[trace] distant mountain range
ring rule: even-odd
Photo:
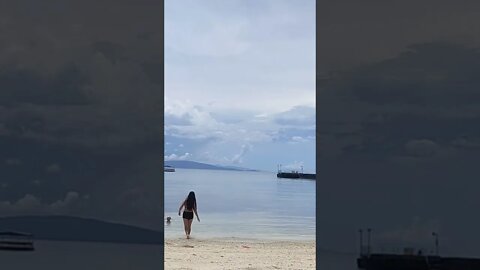
[[[256,170],[233,166],[228,166],[214,165],[203,163],[193,161],[177,160],[173,160],[169,161],[165,161],[163,165],[172,166],[176,168],[193,169],[199,169],[220,170],[224,170],[243,171],[258,171]]]
[[[94,219],[81,218],[68,216],[15,216],[13,217],[4,217],[0,218],[0,231],[16,231],[29,233],[33,234],[35,239],[47,240],[68,241],[108,242],[115,243],[161,244],[163,244],[163,232],[151,230],[133,226],[102,221]]]

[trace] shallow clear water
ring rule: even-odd
[[[172,216],[171,224],[165,226],[165,238],[172,238],[184,237],[183,220],[178,214],[179,205],[186,197],[189,191],[193,190],[196,194],[201,223],[194,220],[192,227],[192,237],[202,238],[213,237],[233,237],[263,239],[315,240],[315,181],[305,180],[277,179],[275,173],[267,172],[251,172],[180,169],[173,173],[165,173],[165,216]]]

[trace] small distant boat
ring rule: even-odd
[[[175,168],[171,166],[167,165],[164,165],[164,172],[175,172]]]
[[[0,250],[24,251],[33,251],[34,249],[33,239],[33,235],[28,233],[8,231],[3,231],[5,232],[0,232]]]

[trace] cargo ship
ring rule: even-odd
[[[443,257],[438,254],[438,234],[432,233],[435,238],[435,255],[427,255],[420,249],[416,250],[413,248],[404,248],[402,254],[376,253],[371,253],[370,240],[370,234],[371,230],[369,228],[368,233],[368,245],[365,247],[362,242],[362,230],[360,230],[360,241],[361,245],[360,250],[360,255],[357,261],[357,267],[361,270],[467,270],[480,269],[480,258],[448,257]]]
[[[358,269],[365,270],[467,270],[480,269],[480,259],[476,258],[446,257],[430,255],[412,254],[378,254],[372,253],[372,254],[360,256],[357,260]]]
[[[293,170],[289,172],[283,172],[281,169],[281,165],[278,165],[277,178],[281,178],[298,179],[306,179],[315,180],[316,178],[316,174],[313,174],[303,173],[303,165],[300,172]]]

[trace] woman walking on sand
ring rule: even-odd
[[[190,237],[191,227],[193,220],[194,214],[194,212],[196,216],[198,221],[200,222],[200,220],[197,211],[197,206],[195,194],[192,190],[188,195],[186,199],[184,200],[180,206],[178,213],[179,217],[181,212],[182,208],[184,208],[183,215],[184,227],[186,235],[186,238],[189,239]]]

